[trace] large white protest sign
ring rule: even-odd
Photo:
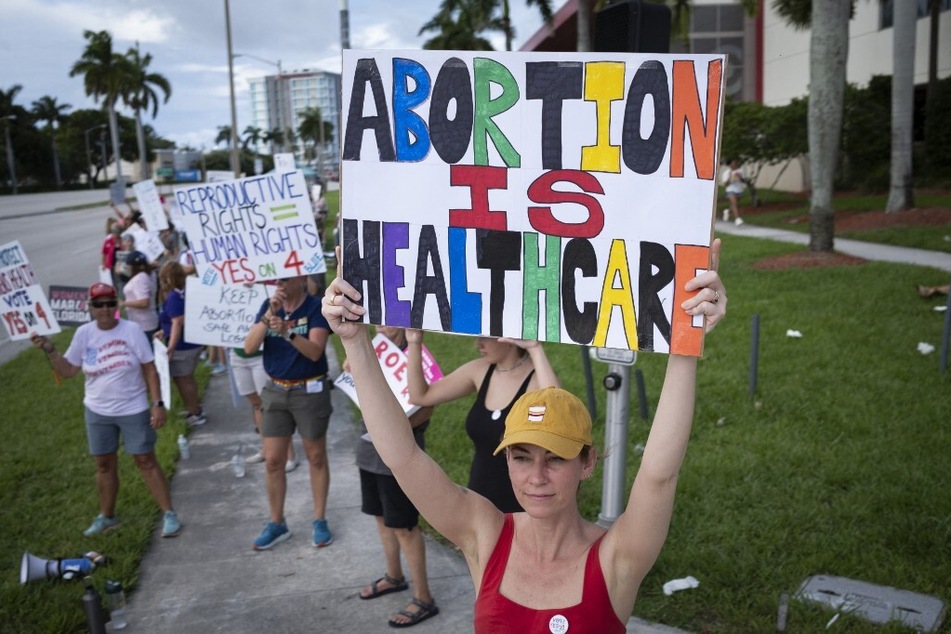
[[[165,404],[167,408],[171,407],[171,379],[167,347],[161,340],[153,339],[153,345],[154,363],[160,382],[161,399]]]
[[[401,349],[385,336],[378,333],[373,340],[373,346],[390,389],[397,398],[404,411],[409,416],[420,408],[410,403],[407,373],[407,359],[405,354]],[[422,345],[423,372],[426,383],[432,383],[442,378],[443,374],[431,353],[426,347]],[[359,407],[359,403],[353,377],[348,372],[341,372],[334,384]]]
[[[273,173],[220,183],[209,183],[177,188],[175,196],[184,216],[184,225],[200,279],[204,285],[236,284],[285,278],[314,273],[323,262],[323,254],[304,179],[300,171]]]
[[[243,346],[244,339],[255,323],[256,314],[264,302],[270,295],[270,290],[265,284],[205,286],[194,276],[190,276],[186,278],[185,301],[185,340],[190,343],[234,348]]]
[[[168,222],[162,202],[154,183],[151,179],[138,182],[133,185],[133,189],[137,200],[139,209],[142,214],[149,231],[158,231],[168,229]]]
[[[157,232],[149,231],[136,224],[132,224],[129,228],[124,231],[122,235],[131,235],[134,240],[134,249],[144,254],[149,262],[154,262],[159,259],[166,250],[165,246],[159,237]]]
[[[11,340],[27,339],[33,333],[44,335],[55,334],[62,330],[56,320],[47,298],[21,244],[17,240],[0,246],[0,315]]]
[[[722,112],[724,55],[533,53],[345,50],[343,54],[342,167],[347,194],[342,197],[341,274],[363,293],[368,323],[692,355],[701,354],[703,331],[678,307],[687,297],[683,283],[709,266]]]

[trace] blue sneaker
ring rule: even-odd
[[[163,522],[163,527],[161,535],[164,538],[168,538],[175,537],[181,533],[182,529],[182,525],[177,517],[177,515],[174,510],[165,511]]]
[[[107,532],[118,527],[120,524],[117,518],[108,518],[101,514],[98,514],[92,523],[84,532],[85,537],[90,537]]]
[[[265,550],[269,549],[275,545],[290,538],[292,534],[288,529],[285,522],[280,523],[268,522],[260,535],[253,541],[253,550]]]
[[[324,519],[313,521],[313,543],[314,547],[319,548],[325,547],[331,545],[333,542],[333,537],[328,527],[328,522]]]

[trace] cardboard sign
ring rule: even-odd
[[[377,333],[372,342],[385,377],[391,390],[398,400],[407,416],[411,415],[420,408],[409,402],[409,392],[406,371],[407,362],[405,353],[384,335]],[[430,384],[442,378],[443,374],[431,353],[426,347],[422,345],[423,372],[426,382]],[[359,403],[353,377],[348,372],[341,372],[334,384],[359,407]]]
[[[87,308],[88,289],[84,287],[49,285],[49,300],[52,312],[59,325],[80,326],[92,320]]]
[[[478,335],[503,336],[615,348],[700,355],[704,330],[678,308],[687,297],[682,284],[708,265],[713,223],[724,86],[724,55],[525,53],[344,50],[343,59],[342,173],[347,188],[342,200],[342,274],[363,293],[369,323]]]
[[[226,182],[234,179],[234,173],[229,170],[206,170],[206,182],[210,183],[215,182]]]
[[[153,339],[153,347],[154,363],[160,382],[161,397],[167,408],[171,406],[171,377],[170,372],[167,346],[161,340]]]
[[[38,279],[19,241],[13,241],[0,246],[0,315],[11,340],[21,340],[28,339],[32,333],[47,335],[59,333],[61,329],[55,317]]]
[[[286,278],[311,274],[323,263],[323,254],[304,178],[300,170],[286,173],[272,173],[230,181],[177,188],[174,193],[184,216],[184,225],[199,277],[205,285],[237,284]]]
[[[296,170],[296,164],[294,156],[292,153],[277,153],[273,155],[274,167],[274,171],[278,173],[288,172]]]
[[[194,276],[190,276],[186,278],[185,301],[185,340],[190,343],[225,347],[230,348],[243,347],[244,340],[255,323],[255,317],[265,299],[270,296],[270,287],[262,284],[209,286],[204,285]]]
[[[139,209],[142,214],[149,231],[158,231],[168,229],[168,220],[159,194],[152,179],[138,182],[133,185],[133,189],[137,199]]]
[[[130,235],[133,237],[135,250],[144,254],[149,262],[155,262],[165,253],[166,248],[156,232],[146,230],[136,224],[132,224],[122,235]]]

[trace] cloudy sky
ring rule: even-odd
[[[212,149],[218,126],[230,124],[230,116],[224,0],[2,0],[2,27],[0,31],[0,88],[7,91],[15,84],[23,85],[15,103],[29,108],[34,100],[47,94],[76,109],[97,107],[84,93],[82,77],[69,77],[69,70],[85,49],[84,30],[107,30],[113,35],[115,51],[123,53],[138,43],[142,54],[152,53],[151,70],[169,78],[173,93],[168,103],[160,106],[157,118],[149,122],[161,136],[190,147]],[[230,0],[233,52],[281,62],[284,71],[309,68],[340,72],[340,0]],[[441,0],[349,0],[351,48],[419,49],[426,38],[417,35],[419,28],[437,12]],[[277,73],[274,67],[246,56],[235,59],[238,130],[243,130],[250,122],[247,79]],[[525,2],[511,1],[517,48],[542,25],[536,9],[525,8]],[[504,40],[498,35],[493,41],[497,50],[504,50]],[[556,10],[563,2],[552,2]]]

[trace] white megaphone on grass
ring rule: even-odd
[[[25,551],[21,561],[20,582],[22,586],[28,582],[43,579],[49,579],[62,578],[68,580],[81,576],[85,576],[92,572],[98,563],[102,563],[105,558],[98,553],[91,552],[82,557],[70,559],[43,559]]]

